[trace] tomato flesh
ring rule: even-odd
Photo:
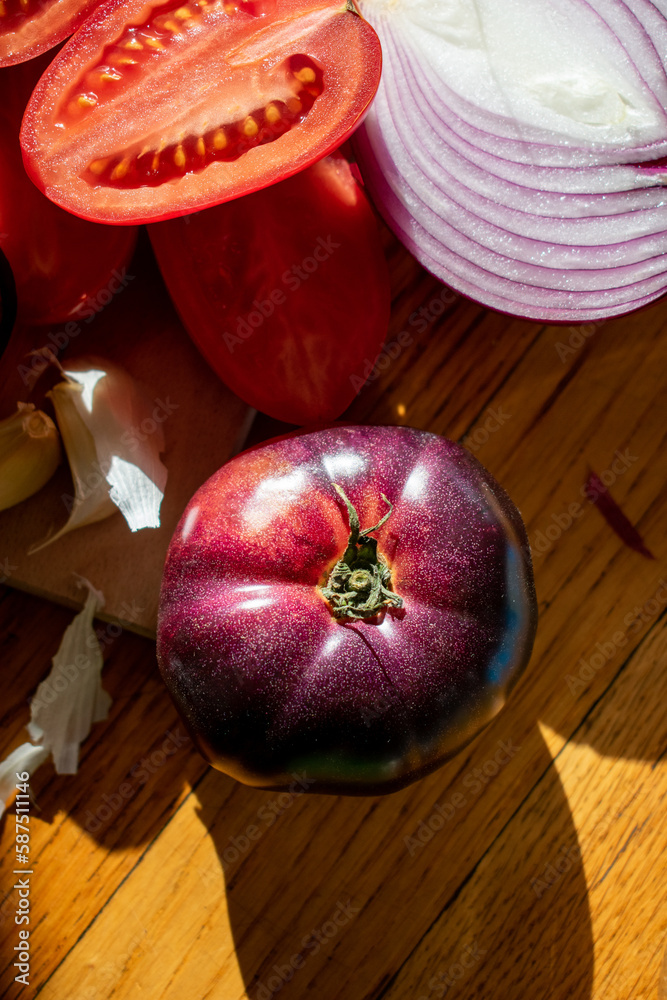
[[[298,62],[304,64],[299,70],[289,69],[292,79],[298,84],[300,76],[312,80],[311,85],[294,87],[294,93],[284,99],[275,100],[226,125],[208,127],[202,135],[190,135],[165,147],[142,150],[138,156],[117,156],[92,162],[88,168],[88,178],[93,182],[98,178],[103,182],[122,188],[136,188],[144,186],[157,186],[180,177],[187,170],[202,172],[211,162],[236,160],[251,149],[278,138],[304,119],[322,90],[321,70],[294,56],[290,63]]]
[[[252,3],[194,0],[148,5],[137,0],[105,4],[62,50],[42,78],[27,108],[21,135],[27,169],[38,186],[57,204],[84,218],[118,224],[154,221],[193,212],[254,191],[298,172],[336,148],[358,126],[377,89],[382,61],[377,36],[351,5],[335,0],[268,0]]]
[[[53,47],[69,35],[73,33],[98,4],[99,0],[84,2],[80,0],[0,0],[0,67],[26,62]]]
[[[364,367],[378,356],[386,335],[390,310],[389,279],[376,219],[346,160],[337,153],[275,186],[192,216],[156,224],[148,229],[159,264],[172,298],[193,340],[222,380],[249,404],[277,419],[297,424],[337,419],[351,402],[363,381]]]

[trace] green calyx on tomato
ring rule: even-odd
[[[349,518],[350,533],[345,553],[333,568],[325,586],[321,588],[322,594],[329,603],[334,617],[343,618],[366,619],[376,617],[386,606],[403,607],[403,599],[391,590],[391,574],[388,566],[377,550],[377,540],[370,537],[370,533],[378,530],[390,517],[394,507],[385,495],[380,495],[390,508],[377,524],[362,531],[357,512],[341,487],[336,484],[332,484],[346,505]]]
[[[25,161],[33,181],[55,202],[75,214],[96,221],[121,224],[155,221],[190,213],[256,191],[302,170],[339,146],[362,120],[379,84],[381,56],[377,35],[351,4],[333,0],[266,0],[262,2],[187,0],[145,4],[142,0],[118,0],[104,4],[60,52],[40,81],[27,109],[21,136]]]

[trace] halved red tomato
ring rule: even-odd
[[[53,204],[36,189],[25,173],[19,143],[19,126],[23,109],[39,75],[39,66],[32,64],[4,69],[0,74],[0,243],[13,271],[18,299],[18,313],[20,321],[32,324],[60,323],[70,320],[91,320],[105,303],[130,280],[125,272],[134,248],[137,231],[131,227],[120,229],[94,224],[75,217]]]
[[[150,226],[149,233],[158,261],[171,296],[192,339],[220,378],[248,404],[279,420],[300,425],[337,419],[353,400],[366,365],[371,366],[381,350],[388,328],[391,298],[388,272],[376,217],[344,157],[335,153],[278,185],[198,214]]]
[[[193,212],[257,190],[300,171],[340,145],[361,121],[378,87],[382,58],[377,37],[349,0],[168,0],[162,4],[143,0],[111,0],[103,5],[67,44],[40,80],[26,111],[21,136],[26,166],[36,184],[55,202],[83,218],[117,224],[155,221]]]
[[[8,66],[27,61],[50,49],[74,32],[101,0],[33,0],[0,0],[0,67]]]

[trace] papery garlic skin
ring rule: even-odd
[[[105,519],[116,512],[117,508],[110,497],[104,471],[100,466],[95,441],[80,414],[80,398],[83,392],[83,386],[77,382],[69,381],[57,384],[48,394],[54,406],[56,417],[69,463],[74,487],[74,495],[71,499],[70,515],[65,525],[56,533],[29,550],[32,554],[73,530]]]
[[[121,368],[108,362],[79,359],[62,372],[65,378],[48,393],[53,403],[70,466],[74,487],[69,520],[58,532],[30,550],[35,552],[76,528],[97,522],[120,510],[132,531],[160,527],[160,510],[167,478],[167,469],[158,457],[165,447],[163,428],[150,419],[155,406],[131,376]],[[145,420],[150,420],[156,430],[150,436],[138,432]]]
[[[16,413],[0,422],[0,510],[4,510],[21,502],[40,490],[53,475],[61,460],[62,455],[58,430],[48,415],[39,410],[32,404],[18,403]]]
[[[104,596],[85,579],[79,576],[80,584],[88,588],[88,595],[83,608],[74,618],[64,633],[58,650],[53,658],[51,672],[39,685],[30,702],[31,719],[26,727],[34,743],[24,743],[11,752],[0,764],[0,817],[16,791],[17,772],[28,771],[32,777],[35,770],[52,755],[56,774],[74,774],[78,771],[79,746],[88,736],[94,723],[106,719],[112,700],[101,684],[101,673],[103,665],[102,648],[93,627],[94,615],[104,603]]]
[[[49,756],[49,748],[47,747],[26,742],[15,749],[0,763],[0,818],[16,792],[17,774],[26,771],[31,775]]]
[[[120,367],[106,362],[95,364],[80,360],[65,370],[65,375],[84,387],[77,403],[80,415],[95,440],[98,458],[110,488],[110,496],[122,513],[132,531],[160,527],[160,510],[167,479],[167,470],[158,455],[165,450],[164,427],[152,420],[154,405],[134,379]],[[148,420],[154,429],[149,435],[141,432],[143,422]]]
[[[77,772],[80,743],[87,737],[94,722],[106,719],[112,699],[101,687],[101,675],[103,663],[101,646],[93,628],[93,617],[104,602],[103,595],[86,580],[81,581],[90,589],[84,607],[66,629],[59,648],[52,661],[52,669],[47,677],[38,687],[31,701],[31,719],[27,726],[30,736],[52,752],[56,773],[61,774],[73,774]]]

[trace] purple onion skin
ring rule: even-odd
[[[395,791],[428,774],[461,749],[497,714],[529,660],[536,627],[536,602],[528,542],[519,511],[491,475],[462,447],[437,435],[405,427],[339,426],[282,437],[237,456],[207,481],[190,501],[170,544],[163,577],[158,628],[158,659],[164,680],[199,751],[215,767],[249,785],[274,789],[287,787],[301,776],[310,792],[375,795]],[[332,484],[339,483],[358,512],[362,530],[376,524],[388,509],[381,494],[394,504],[389,520],[375,533],[378,549],[391,571],[391,588],[404,600],[403,608],[386,607],[374,619],[335,618],[320,588],[348,546],[348,511]]]

